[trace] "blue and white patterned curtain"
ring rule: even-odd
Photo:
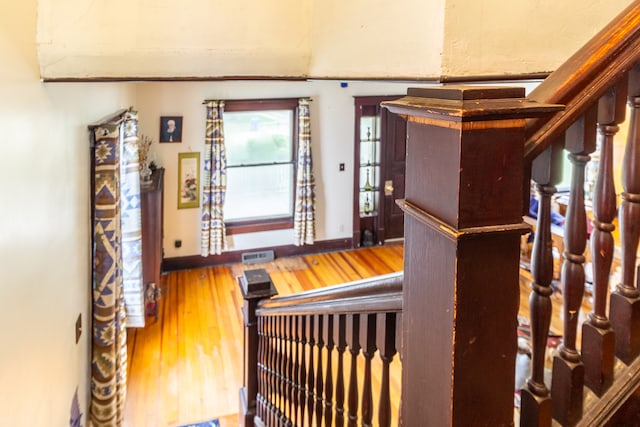
[[[124,116],[121,126],[121,148],[122,152],[120,177],[122,182],[120,203],[121,207],[121,240],[123,264],[123,285],[128,327],[145,327],[144,304],[144,296],[142,256],[141,204],[139,150],[138,149],[138,125],[137,112],[128,111]]]
[[[313,244],[315,237],[315,182],[313,174],[310,125],[310,116],[309,99],[300,99],[298,109],[298,122],[299,126],[297,164],[296,193],[294,219],[294,244],[298,246],[306,244]]]
[[[201,253],[202,257],[221,254],[226,248],[226,234],[223,211],[226,191],[226,155],[224,139],[223,123],[224,101],[207,101],[206,106],[206,123],[203,190],[203,203],[201,219]]]
[[[94,230],[93,277],[93,316],[92,369],[91,384],[92,396],[90,413],[93,427],[123,425],[126,390],[127,356],[126,336],[127,312],[134,324],[144,325],[142,287],[140,203],[137,140],[137,113],[130,111],[115,120],[94,128],[95,149],[94,160],[94,187],[93,226]],[[129,300],[125,308],[125,297]]]

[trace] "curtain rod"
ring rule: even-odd
[[[205,99],[202,103],[203,105],[209,102],[214,101],[248,101],[260,103],[261,102],[279,101],[291,99],[291,100],[296,99],[306,99],[310,102],[313,102],[313,99],[310,97],[289,97],[285,98],[276,98],[254,99]]]

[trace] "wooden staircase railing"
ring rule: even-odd
[[[245,386],[242,394],[244,425],[289,426],[392,426],[392,413],[389,371],[390,366],[400,345],[400,332],[402,305],[402,273],[391,274],[284,297],[261,299],[274,293],[268,275],[262,271],[249,271],[239,279],[245,300],[245,349],[256,349],[257,363],[249,365],[250,372],[245,371]],[[375,357],[379,358],[380,372],[372,373],[372,362]],[[349,366],[345,366],[344,355],[348,352],[350,356]],[[379,383],[375,394],[372,384]]]
[[[259,302],[275,293],[264,283],[253,291],[245,279],[245,386],[242,393],[244,425],[291,426],[390,425],[388,386],[381,387],[378,420],[372,412],[371,367],[376,351],[382,362],[382,383],[388,384],[388,362],[401,347],[402,363],[402,396],[399,419],[402,426],[514,425],[513,390],[515,368],[520,236],[529,229],[521,219],[531,183],[539,202],[531,264],[530,324],[531,374],[523,390],[518,420],[522,426],[579,425],[605,425],[616,418],[618,410],[640,386],[640,296],[636,263],[640,229],[640,0],[633,3],[526,98],[521,88],[449,86],[408,90],[407,97],[382,104],[408,121],[406,199],[398,202],[405,213],[405,277],[382,278],[375,284],[361,283]],[[564,260],[561,273],[563,341],[554,357],[550,382],[546,374],[545,357],[551,317],[554,269],[551,228],[551,207],[567,152],[573,169],[564,232]],[[613,153],[614,136],[625,119],[626,103],[631,112],[622,172],[621,204],[617,208]],[[585,170],[593,154],[599,153],[599,168],[592,199],[592,232],[588,235],[584,188]],[[593,309],[581,326],[579,312],[585,297],[585,264],[588,247],[593,265]],[[621,283],[609,283],[614,260],[616,217],[620,238]],[[343,353],[351,353],[349,379],[345,383]],[[361,392],[356,365],[365,366]]]
[[[539,201],[532,264],[533,288],[530,305],[533,343],[532,378],[523,391],[521,425],[550,425],[552,418],[562,425],[604,425],[638,388],[640,344],[640,295],[637,289],[636,261],[640,231],[640,147],[638,112],[640,89],[640,48],[635,48],[623,61],[632,67],[608,82],[598,99],[582,107],[584,111],[573,123],[565,119],[563,124],[549,122],[546,126],[561,134],[532,161],[531,175]],[[561,277],[564,325],[563,342],[554,358],[551,385],[541,382],[551,308],[552,241],[550,231],[551,199],[554,195],[561,176],[563,149],[568,153],[573,168],[564,233],[564,260]],[[631,111],[628,136],[622,170],[621,206],[617,209],[613,154],[614,138],[625,119],[626,103]],[[598,172],[592,199],[592,230],[588,239],[585,199],[585,168],[594,152],[599,154]],[[588,242],[590,247],[593,282],[592,310],[581,327],[581,344],[577,339],[580,328],[578,320],[585,289],[585,254]],[[616,214],[618,218],[621,254],[622,279],[620,283],[610,283],[615,249],[614,233]],[[635,23],[640,27],[640,9],[634,3],[636,16]]]

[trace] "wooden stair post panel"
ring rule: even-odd
[[[259,347],[258,330],[258,323],[256,315],[256,309],[259,301],[278,294],[268,273],[263,269],[245,270],[238,280],[244,301],[242,310],[244,322],[244,361],[243,386],[240,390],[240,426],[245,427],[253,427],[256,414],[256,402],[258,390],[258,351]]]
[[[526,101],[523,88],[446,86],[408,90],[407,97],[382,104],[392,112],[405,116],[408,126],[405,200],[398,202],[405,214],[405,253],[403,299],[403,365],[401,419],[404,426],[424,426],[512,425],[515,370],[517,314],[519,298],[519,255],[520,235],[530,229],[522,222],[522,193],[524,130],[525,118],[541,116],[563,107]]]

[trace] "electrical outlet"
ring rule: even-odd
[[[81,312],[78,316],[78,317],[75,324],[75,328],[76,344],[79,342],[80,337],[82,333],[82,321]]]
[[[180,240],[175,240],[174,243],[174,247],[177,248],[181,248],[182,244],[182,241]]]

